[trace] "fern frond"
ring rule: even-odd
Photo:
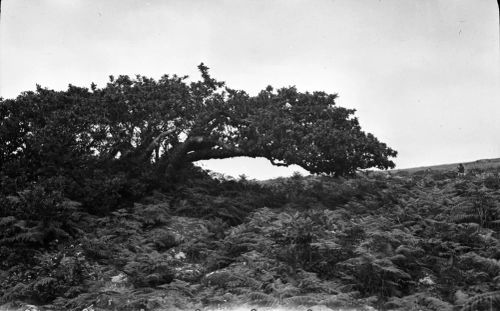
[[[418,301],[417,299],[419,305],[421,306],[425,306],[427,309],[435,311],[449,311],[453,310],[453,309],[452,305],[447,302],[444,301],[434,297],[422,296],[424,297],[419,297]]]
[[[36,288],[37,287],[44,287],[52,283],[57,281],[57,279],[50,277],[44,277],[40,279],[39,279],[35,282],[33,286]]]
[[[90,256],[99,259],[104,259],[109,258],[111,254],[110,251],[111,251],[105,237],[104,237],[97,239],[98,238],[90,239],[84,238],[82,241],[82,247],[85,252]]]
[[[170,215],[169,215],[165,205],[163,204],[148,205],[140,209],[138,204],[136,204],[136,213],[140,213],[140,217],[142,221],[145,225],[151,225],[156,226],[163,225],[168,223],[170,219]]]
[[[31,231],[18,233],[11,237],[2,240],[8,243],[29,243],[27,242],[41,243],[43,240],[43,236],[42,232],[35,230],[29,230]],[[0,244],[2,244],[1,240]]]
[[[424,250],[419,247],[411,247],[407,245],[400,245],[400,246],[396,248],[395,252],[398,254],[404,255],[405,257],[412,258],[417,258],[424,254],[425,253]]]
[[[216,271],[208,274],[204,277],[204,282],[208,285],[223,287],[228,287],[228,285],[230,285],[235,286],[235,284],[241,284],[244,279],[242,278],[244,277],[239,276],[234,273],[227,271]]]
[[[259,292],[249,292],[251,293],[247,294],[243,297],[243,301],[244,301],[249,304],[254,304],[265,307],[274,307],[278,305],[279,304],[279,300],[269,295]]]
[[[292,297],[286,298],[282,302],[286,305],[297,307],[298,306],[305,306],[307,307],[315,305],[319,303],[319,299],[315,297],[307,296],[296,296]]]
[[[489,292],[474,296],[465,302],[464,306],[462,307],[461,311],[466,311],[489,310],[498,310],[500,307],[500,291],[492,291],[494,292]]]
[[[260,281],[253,279],[255,278],[248,277],[244,277],[241,283],[242,285],[242,286],[251,288],[255,290],[260,289],[262,286],[262,282],[258,282]]]
[[[17,283],[15,286],[9,289],[5,292],[3,296],[0,297],[0,302],[8,302],[22,297],[25,296],[30,287],[27,285],[23,283]]]
[[[495,275],[500,272],[500,261],[492,258],[486,258],[479,255],[473,252],[470,252],[460,256],[460,260],[469,267],[479,270],[487,272],[492,275]]]
[[[6,227],[16,222],[16,218],[13,216],[8,216],[4,217],[1,217],[0,220],[0,227]]]

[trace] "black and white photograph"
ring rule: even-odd
[[[500,311],[500,0],[0,0],[0,311]]]

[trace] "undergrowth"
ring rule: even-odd
[[[0,296],[3,303],[22,301],[62,310],[80,310],[91,305],[96,309],[111,310],[196,308],[244,303],[257,306],[306,306],[323,305],[331,308],[370,305],[383,310],[494,310],[499,308],[500,272],[500,200],[498,171],[492,170],[459,177],[452,172],[383,173],[367,172],[348,179],[319,176],[303,177],[297,174],[293,178],[258,182],[242,178],[238,180],[204,175],[179,183],[175,188],[152,192],[133,203],[118,206],[105,213],[94,213],[84,204],[69,199],[52,184],[33,184],[21,191],[1,196],[0,225]]]

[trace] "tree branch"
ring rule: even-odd
[[[271,164],[275,166],[287,167],[291,164],[284,163],[281,163],[275,162],[275,159],[271,158],[268,160],[272,163]]]
[[[193,162],[202,160],[217,159],[222,159],[241,156],[252,156],[241,151],[222,149],[206,149],[187,154],[186,157],[186,161]]]
[[[156,136],[153,140],[144,151],[143,154],[146,155],[150,154],[158,145],[160,141],[161,140],[170,134],[171,134],[175,131],[173,128],[172,130],[166,131],[163,132]]]

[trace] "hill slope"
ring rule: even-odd
[[[90,310],[190,310],[224,306],[307,308],[327,310],[345,307],[408,310],[451,310],[456,307],[466,310],[482,310],[482,304],[498,305],[500,285],[500,178],[497,170],[490,169],[484,174],[469,173],[462,178],[451,172],[434,171],[415,173],[401,171],[391,175],[373,172],[350,179],[338,179],[326,177],[296,177],[278,180],[265,187],[248,181],[201,180],[187,184],[170,193],[156,193],[127,209],[119,209],[104,217],[73,211],[71,217],[76,235],[42,247],[33,242],[37,231],[24,220],[11,217],[0,218],[1,275],[0,296],[11,307],[32,303],[48,310]],[[11,197],[10,201],[19,203],[20,199]]]
[[[493,159],[483,159],[471,162],[462,162],[466,170],[485,170],[496,169],[500,167],[500,158],[495,158]],[[404,171],[412,173],[419,171],[426,170],[452,171],[457,169],[457,166],[461,163],[453,163],[451,164],[444,164],[428,166],[401,169],[389,170],[392,172],[399,172]]]

